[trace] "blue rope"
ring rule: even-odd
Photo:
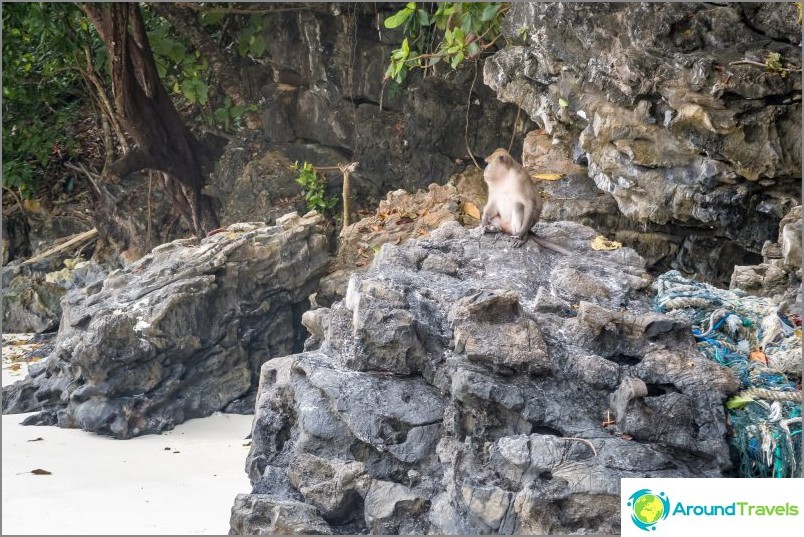
[[[797,391],[796,384],[782,373],[768,370],[765,365],[749,358],[750,349],[763,340],[762,314],[751,308],[751,298],[745,295],[719,289],[683,278],[677,271],[671,271],[657,278],[659,291],[654,303],[654,310],[668,314],[667,302],[680,298],[704,299],[710,306],[704,308],[686,307],[672,310],[673,314],[685,317],[692,325],[691,333],[696,340],[699,351],[708,358],[733,370],[740,380],[742,389],[754,387],[786,392]],[[732,428],[730,443],[735,448],[739,472],[742,477],[801,477],[801,423],[792,425],[789,432],[783,429],[778,422],[770,422],[767,404],[754,401],[741,408],[727,409],[728,418]],[[778,402],[783,420],[801,416],[801,407],[791,402]],[[783,339],[793,335],[795,327],[790,320],[777,313]],[[740,327],[732,335],[721,330],[732,316],[738,318]],[[772,449],[770,459],[763,449],[762,431],[770,435]],[[773,341],[766,346],[765,351],[789,348],[786,343]],[[726,309],[722,317],[705,330],[715,310]],[[673,286],[683,288],[674,292]]]

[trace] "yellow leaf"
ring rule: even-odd
[[[24,209],[29,212],[36,213],[42,213],[43,209],[39,200],[26,199],[22,201]]]
[[[465,214],[475,219],[479,220],[481,217],[480,211],[476,205],[470,202],[464,202],[462,209]]]
[[[610,250],[615,250],[621,248],[622,244],[616,241],[611,241],[607,239],[603,236],[599,234],[590,244],[592,249],[597,251]]]
[[[531,176],[532,178],[537,180],[552,181],[556,181],[563,178],[565,174],[553,173],[538,173]]]

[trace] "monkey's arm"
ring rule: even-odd
[[[482,229],[484,233],[487,231],[499,231],[496,227],[491,225],[491,220],[500,215],[496,204],[493,200],[489,200],[483,210],[480,224]]]

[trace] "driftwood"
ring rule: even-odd
[[[98,235],[98,231],[96,228],[92,228],[91,230],[74,235],[70,237],[64,242],[28,259],[20,264],[22,266],[36,262],[81,243],[94,238]]]

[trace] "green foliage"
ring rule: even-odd
[[[72,126],[76,110],[88,102],[80,84],[80,76],[74,68],[85,41],[92,40],[87,23],[81,11],[72,4],[52,3],[6,3],[3,7],[2,78],[3,110],[3,185],[16,189],[26,198],[34,196],[44,170],[53,155],[75,154],[76,148]]]
[[[309,162],[305,162],[301,167],[297,161],[290,167],[299,173],[299,177],[295,181],[302,186],[307,205],[308,210],[315,210],[322,214],[326,214],[334,208],[338,201],[337,196],[326,196],[324,179],[320,176]]]
[[[783,68],[781,60],[782,60],[781,54],[777,52],[770,52],[767,57],[765,63],[766,70],[771,73],[779,74],[783,79],[787,74],[787,70]]]
[[[108,58],[106,49],[94,28],[75,3],[4,3],[2,12],[3,38],[2,42],[3,152],[2,180],[4,186],[15,188],[25,197],[32,197],[45,176],[45,169],[55,156],[76,157],[79,149],[74,136],[76,115],[91,104],[90,93],[79,71],[86,63],[85,46],[90,50],[94,69],[108,84]],[[169,23],[142,4],[142,12],[160,78],[171,93],[178,109],[190,113],[191,117],[228,132],[242,128],[244,115],[257,109],[256,105],[237,106],[215,87],[208,63],[186,38],[177,35]],[[231,45],[243,55],[258,58],[265,56],[264,17],[260,15],[234,15],[221,12],[198,13],[199,20],[211,35],[225,47]]]
[[[449,2],[429,4],[431,11],[417,7],[417,2],[409,2],[402,10],[385,19],[384,24],[386,28],[395,28],[402,27],[406,37],[399,48],[392,52],[390,64],[386,70],[385,77],[401,85],[412,68],[430,68],[443,61],[448,63],[453,70],[466,60],[475,60],[487,49],[491,47],[500,36],[500,24],[505,10],[502,3],[470,2]]]
[[[225,95],[222,105],[214,110],[212,115],[215,125],[228,133],[236,128],[242,127],[242,121],[246,112],[254,112],[258,110],[258,105],[252,105],[247,106],[239,105],[234,105],[230,97]]]
[[[160,17],[145,10],[148,35],[155,58],[160,77],[168,88],[172,88],[174,98],[181,109],[185,105],[198,105],[201,110],[200,118],[210,127],[216,127],[226,132],[232,132],[243,127],[243,118],[246,112],[257,111],[257,106],[233,105],[231,98],[222,94],[213,83],[212,74],[207,62],[191,44],[175,34],[169,23]],[[258,58],[267,52],[264,37],[264,17],[257,15],[247,15],[234,20],[233,40],[240,55]],[[198,19],[212,36],[220,41],[233,38],[223,33],[223,23],[229,15],[223,12],[203,12],[198,14]]]
[[[147,29],[148,37],[154,56],[159,76],[167,88],[172,88],[173,93],[176,98],[184,99],[188,104],[208,105],[210,98],[210,91],[209,82],[210,74],[207,62],[190,44],[174,34],[171,25],[165,20],[147,10],[143,10],[144,21]]]
[[[264,18],[252,14],[248,19],[247,25],[239,31],[237,39],[239,54],[244,57],[248,55],[255,57],[259,57],[263,56],[267,48],[264,36]]]

